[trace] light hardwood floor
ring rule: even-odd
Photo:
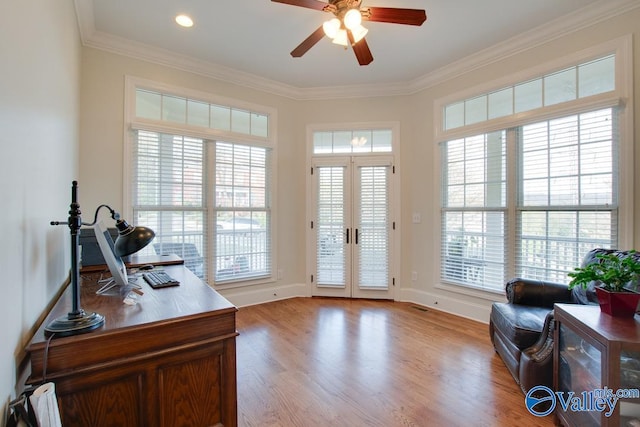
[[[487,325],[412,304],[399,302],[317,298],[297,298],[242,308],[236,314],[239,334],[237,341],[238,415],[239,426],[386,426],[554,426],[553,417],[539,418],[529,414],[524,404],[524,396],[491,346]]]

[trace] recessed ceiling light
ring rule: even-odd
[[[180,26],[187,27],[192,27],[193,25],[193,21],[189,16],[181,14],[176,16],[175,20]]]

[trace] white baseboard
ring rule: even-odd
[[[462,317],[488,324],[491,305],[489,301],[480,300],[480,304],[461,300],[450,296],[446,296],[409,288],[403,288],[396,296],[396,301],[408,302],[431,308]],[[264,288],[244,287],[217,291],[237,307],[243,307],[297,297],[310,297],[309,288],[304,284],[291,284]]]
[[[484,303],[472,303],[455,298],[409,288],[400,289],[397,301],[410,302],[473,320],[488,324],[491,305],[489,301],[480,301]]]
[[[237,307],[242,307],[259,304],[296,297],[309,297],[308,287],[304,284],[288,284],[290,285],[277,286],[257,289],[253,287],[236,288],[217,291]]]

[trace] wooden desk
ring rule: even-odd
[[[135,305],[124,305],[122,296],[96,296],[98,274],[82,274],[81,307],[88,312],[97,312],[105,316],[105,325],[94,331],[70,337],[53,338],[48,345],[43,328],[55,318],[66,315],[71,306],[70,288],[66,290],[34,337],[27,349],[31,360],[30,384],[54,381],[64,427],[83,426],[168,426],[237,426],[237,400],[235,347],[236,327],[235,322],[236,308],[182,265],[164,266],[169,274],[181,282],[180,286],[153,290],[142,278],[138,279],[144,293]]]

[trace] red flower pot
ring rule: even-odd
[[[597,286],[595,289],[598,299],[601,311],[615,317],[633,317],[637,309],[640,298],[640,293],[630,292],[632,291],[616,292],[608,291]]]

